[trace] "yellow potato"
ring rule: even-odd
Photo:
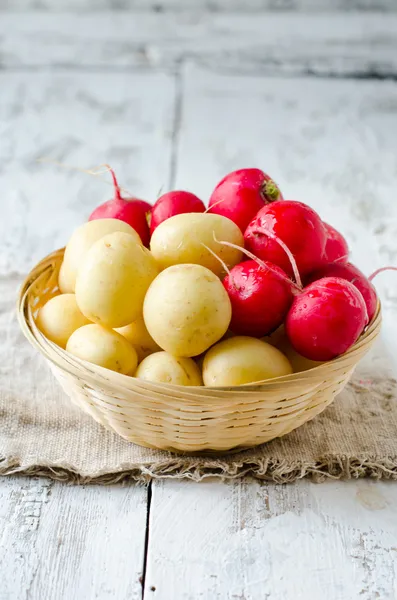
[[[203,353],[195,357],[194,358],[194,359],[196,363],[199,367],[202,372],[204,359],[205,358],[206,352]],[[236,334],[235,334],[228,329],[224,335],[219,341],[221,341],[235,337]]]
[[[108,329],[96,324],[89,324],[78,329],[72,334],[67,343],[66,350],[79,358],[108,369],[125,374],[132,374],[135,370],[137,366],[137,354],[134,348],[127,341],[123,336],[112,330]]]
[[[87,253],[79,270],[76,282],[76,299],[79,307],[83,314],[92,321],[111,328],[122,327],[131,323],[141,315],[145,294],[150,284],[159,272],[157,266],[149,251],[137,242],[135,238],[127,233],[116,232],[107,235],[95,242]]]
[[[150,249],[155,259],[162,269],[178,264],[196,264],[204,266],[219,276],[225,273],[221,263],[205,246],[209,248],[230,268],[242,261],[242,255],[240,250],[223,245],[214,240],[214,235],[217,240],[230,242],[244,248],[243,236],[240,229],[235,223],[223,216],[209,213],[188,213],[174,216],[162,222],[155,230],[151,238]]]
[[[146,328],[143,318],[140,318],[132,323],[123,327],[114,329],[129,341],[134,347],[138,355],[138,362],[140,362],[152,353],[157,352],[161,349],[152,338]]]
[[[199,265],[186,264],[173,266],[161,272],[151,285],[145,297],[143,314],[146,326],[151,336],[160,347],[175,356],[190,357],[199,355],[220,339],[225,333],[229,325],[231,317],[231,306],[229,298],[220,280],[209,270]]]
[[[65,294],[70,293],[74,293],[74,286],[71,282],[72,278],[68,271],[68,269],[63,260],[60,268],[58,276],[58,287],[61,293]]]
[[[128,233],[135,238],[136,243],[141,243],[140,235],[128,224],[117,219],[108,218],[110,219],[99,219],[87,222],[76,229],[72,235],[66,247],[63,261],[59,275],[59,287],[62,293],[74,292],[75,288],[77,273],[84,257],[93,244],[105,235],[115,232],[121,232]]]
[[[258,339],[244,336],[237,336],[218,343],[208,351],[204,359],[203,368],[203,375],[204,385],[217,387],[222,386],[229,387],[258,382],[268,379],[285,375],[292,373],[292,368],[287,358],[276,348]]]
[[[166,352],[157,352],[145,358],[140,364],[135,374],[135,377],[146,380],[155,382],[186,386],[199,386],[203,384],[200,370],[196,363],[190,358],[184,358],[176,357]]]
[[[90,322],[81,312],[77,304],[76,299],[74,294],[66,294],[53,297],[40,309],[36,322],[37,326],[46,338],[64,349],[68,340],[72,333],[77,329]]]

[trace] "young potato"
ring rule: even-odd
[[[190,357],[199,355],[220,339],[225,334],[231,319],[231,306],[229,298],[219,278],[206,268],[199,265],[185,264],[170,267],[161,272],[151,285],[145,297],[143,313],[145,324],[151,336],[160,347],[173,355],[183,357]]]
[[[135,239],[136,243],[141,244],[141,240],[137,232],[131,226],[124,222],[117,219],[109,218],[105,219],[99,219],[87,222],[76,229],[72,235],[65,249],[64,258],[60,270],[58,283],[61,292],[66,293],[75,292],[75,288],[77,273],[84,257],[93,244],[105,235],[116,232],[122,232],[130,234]]]
[[[67,343],[66,350],[79,358],[108,369],[124,374],[132,374],[135,370],[137,366],[137,354],[135,350],[123,336],[116,332],[96,324],[89,324],[78,329],[72,334]]]
[[[90,322],[81,312],[77,304],[76,299],[74,294],[63,294],[51,298],[39,311],[36,322],[37,326],[46,338],[64,349],[68,340],[72,333],[77,329]]]
[[[83,314],[92,321],[111,328],[122,327],[131,323],[142,314],[143,302],[147,289],[158,273],[158,268],[149,251],[132,236],[127,233],[117,232],[104,236],[94,244],[87,253],[79,271],[76,282],[76,299],[79,307]]]
[[[143,318],[141,317],[132,323],[123,327],[114,329],[129,341],[134,347],[138,356],[138,362],[140,362],[152,353],[157,352],[161,349],[152,338],[146,328]]]
[[[190,358],[186,358],[176,357],[163,351],[154,353],[144,359],[140,364],[135,374],[135,377],[153,382],[166,383],[185,386],[199,386],[203,384],[200,370],[197,364]]]
[[[287,358],[276,348],[258,339],[244,336],[237,336],[218,343],[207,352],[203,364],[203,378],[205,386],[220,387],[236,386],[258,382],[268,379],[285,375],[292,373],[292,367]]]
[[[70,293],[74,293],[74,289],[75,285],[72,285],[72,277],[68,270],[68,268],[63,259],[61,264],[58,276],[58,287],[61,293],[64,294]]]
[[[164,221],[155,229],[150,242],[150,249],[159,266],[163,269],[176,264],[196,264],[206,267],[219,276],[224,275],[222,264],[205,246],[209,248],[230,268],[242,261],[242,255],[240,250],[221,244],[216,240],[230,242],[237,246],[244,247],[243,236],[238,226],[228,218],[220,215],[205,213],[186,213],[174,216]]]

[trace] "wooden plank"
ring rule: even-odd
[[[161,186],[168,183],[171,157],[170,147],[175,89],[173,76],[161,73],[135,74],[55,73],[0,73],[0,133],[2,139],[0,181],[1,188],[8,191],[2,199],[3,218],[0,223],[0,276],[13,276],[27,272],[32,264],[51,250],[64,244],[73,228],[83,221],[95,205],[112,195],[111,188],[100,181],[82,174],[36,163],[37,158],[45,156],[84,168],[105,162],[111,163],[120,173],[120,183],[137,194],[154,200]],[[0,481],[0,528],[1,600],[55,598],[60,599],[113,597],[130,600],[141,597],[141,582],[144,559],[147,491],[145,487],[67,487],[58,483],[35,479],[10,478]]]
[[[2,480],[0,487],[0,528],[1,600],[56,598],[58,600],[68,600],[72,598],[116,598],[120,600],[137,600],[141,598],[141,578],[144,556],[147,490],[145,486],[123,487],[119,485],[106,488],[95,486],[69,486],[45,479],[31,478],[8,478]]]
[[[333,11],[338,10],[345,11],[360,10],[367,11],[374,10],[395,12],[396,8],[394,0],[336,0],[330,5],[329,0],[248,0],[243,3],[239,0],[191,0],[187,2],[183,0],[0,0],[0,10],[10,10],[65,11],[69,10],[84,11],[113,10],[117,11],[134,10],[152,10],[157,12],[170,11],[185,11],[189,12],[208,11],[212,12],[219,11],[238,11],[245,12],[294,10],[295,11]]]
[[[143,74],[107,73],[106,77],[97,73],[6,73],[0,74],[0,139],[0,188],[8,191],[2,197],[2,217],[0,221],[0,274],[16,273],[25,274],[33,264],[50,252],[64,245],[74,228],[84,221],[95,206],[113,196],[110,178],[105,176],[105,183],[101,180],[79,172],[36,162],[40,157],[48,157],[76,167],[89,168],[102,163],[110,163],[119,175],[120,184],[136,195],[154,201],[161,186],[168,186],[171,155],[171,134],[173,119],[174,77],[161,73]]]
[[[39,68],[50,65],[66,68],[146,68],[174,67],[187,56],[217,71],[238,70],[247,73],[316,74],[322,76],[397,77],[397,14],[351,13],[318,14],[314,13],[209,13],[203,12],[190,14],[182,12],[174,13],[138,13],[100,12],[94,16],[90,13],[66,13],[61,15],[46,13],[2,13],[0,20],[0,64],[2,68],[20,68],[24,66]]]
[[[181,481],[156,482],[153,487],[145,597],[162,598],[221,600],[284,600],[292,598],[334,600],[373,600],[377,598],[388,600],[395,598],[397,575],[397,488],[393,483],[364,481],[352,482],[330,482],[319,485],[305,480],[293,485],[279,486],[246,481],[223,483],[217,482],[197,483]]]

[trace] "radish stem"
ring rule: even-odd
[[[115,199],[117,200],[121,200],[122,198],[121,199],[120,188],[117,179],[113,170],[109,165],[105,164],[104,166],[107,167],[108,171],[109,172],[110,172],[113,182],[115,191]]]
[[[225,200],[226,199],[222,199],[209,206],[210,207],[206,207],[208,208],[203,212],[206,213],[216,206],[224,202]]]
[[[331,262],[334,263],[338,263],[342,262],[343,265],[345,260],[349,258],[349,256],[350,255],[346,254],[342,256],[341,256]]]
[[[206,245],[203,243],[200,244],[215,257],[219,262],[222,266],[225,272],[229,275],[230,275],[230,271],[228,267],[224,261],[211,249]]]
[[[127,190],[119,186],[117,180],[114,175],[113,171],[109,165],[105,164],[98,165],[98,166],[91,169],[84,169],[77,167],[65,164],[50,158],[44,157],[37,159],[37,162],[44,163],[48,163],[53,164],[66,169],[78,171],[87,174],[98,177],[103,181],[109,185],[113,185],[116,189],[117,199],[121,198],[120,197],[120,192],[124,193],[128,196],[132,197],[132,194]],[[111,171],[113,181],[110,183],[106,180],[101,177],[101,176]]]
[[[214,239],[217,243],[231,247],[239,250],[254,261],[265,270],[269,271],[276,275],[281,279],[287,281],[292,287],[300,292],[302,291],[302,283],[299,284],[292,281],[287,275],[283,276],[277,271],[273,269],[267,264],[256,256],[246,249],[227,241],[217,240],[216,236],[213,234]]]
[[[294,276],[299,289],[302,289],[302,283],[299,271],[294,257],[292,253],[286,244],[282,240],[272,233],[265,231],[264,233],[266,235],[280,245],[280,246],[284,251],[287,255],[293,270]],[[252,232],[258,234],[263,236],[263,232]]]
[[[392,271],[397,271],[397,267],[391,266],[387,266],[378,269],[369,276],[368,279],[370,282],[379,274],[385,271],[394,270]]]

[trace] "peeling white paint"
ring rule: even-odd
[[[144,486],[124,488],[116,485],[109,488],[90,486],[73,487],[44,479],[4,478],[0,485],[0,600],[61,600],[99,598],[115,598],[137,600],[141,598],[141,584],[139,578],[142,573],[145,535],[147,490]]]
[[[189,482],[155,482],[152,502],[147,585],[156,587],[156,598],[174,597],[183,599],[204,598],[289,600],[293,598],[305,600],[370,600],[374,598],[393,599],[397,574],[396,550],[397,530],[396,510],[397,488],[391,483],[373,483],[374,489],[367,481],[317,484],[305,481],[293,485],[279,486],[254,482],[196,484]],[[363,500],[371,503],[371,508],[363,507]],[[377,517],[373,515],[375,496]]]

